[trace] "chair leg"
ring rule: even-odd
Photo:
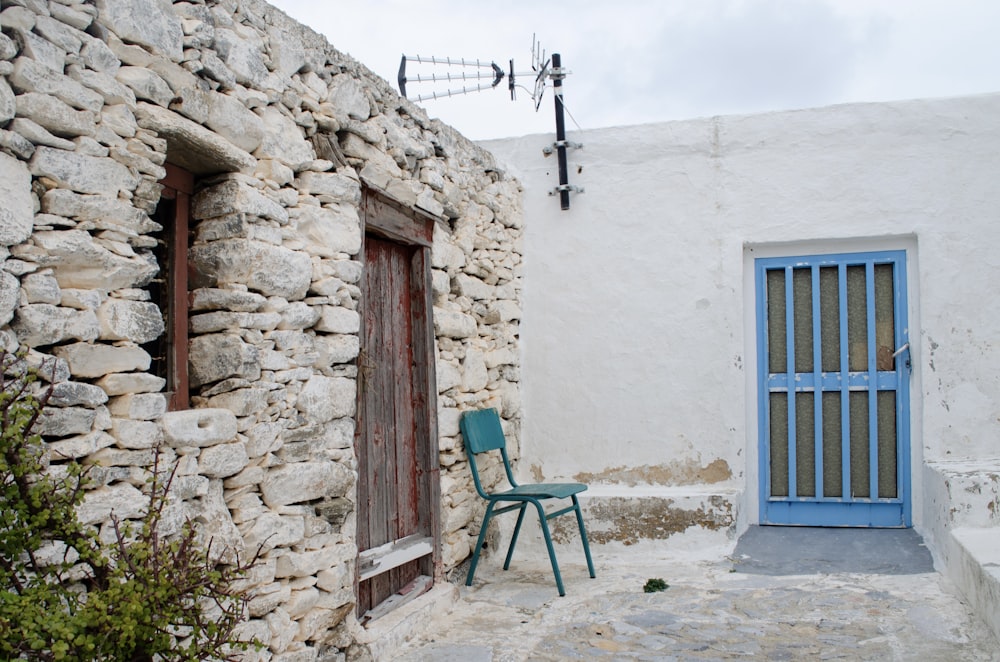
[[[522,503],[520,507],[518,516],[515,528],[510,542],[503,569],[508,570],[511,562],[512,556],[519,534],[526,510],[527,503]]]
[[[473,554],[469,570],[467,575],[466,586],[472,585],[475,572],[488,527],[489,522],[491,518],[495,503],[491,501],[488,506],[482,523],[481,528]]]
[[[572,498],[574,505],[577,520],[588,567],[590,577],[595,578],[596,576],[589,546],[589,542],[585,528],[580,505],[576,495],[573,495]]]
[[[538,511],[543,535],[547,548],[559,595],[565,597],[565,591],[560,571],[558,565],[547,521],[548,521],[543,507],[539,501],[532,500]]]

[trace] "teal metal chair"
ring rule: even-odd
[[[503,568],[508,570],[528,504],[536,507],[558,590],[560,596],[564,596],[565,592],[547,521],[562,515],[575,512],[591,579],[596,577],[580,506],[576,495],[587,489],[587,485],[580,483],[551,483],[519,485],[514,479],[507,452],[505,438],[497,410],[491,409],[464,412],[460,422],[465,448],[476,489],[480,496],[488,502],[466,581],[466,586],[471,586],[490,521],[493,517],[507,512],[518,511],[518,517],[508,550]],[[512,489],[493,493],[486,492],[481,481],[476,461],[476,455],[496,450],[500,452],[507,479]],[[543,505],[547,499],[571,499],[572,505],[547,513]],[[508,502],[512,504],[496,508],[500,504]]]

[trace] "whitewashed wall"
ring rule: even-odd
[[[952,460],[972,461],[974,474],[988,457],[997,457],[1000,414],[1000,326],[995,305],[1000,266],[997,256],[1000,154],[1000,94],[967,98],[859,105],[594,130],[569,134],[584,147],[570,152],[570,183],[586,188],[565,212],[548,192],[557,184],[556,160],[541,153],[553,136],[534,136],[484,143],[523,182],[526,225],[523,343],[524,411],[521,471],[527,476],[591,481],[591,516],[607,541],[668,537],[677,531],[703,528],[708,513],[711,527],[731,534],[757,519],[757,433],[752,262],[758,256],[895,248],[907,250],[914,372],[912,386],[914,519],[940,538],[949,525],[947,487],[924,486]],[[683,512],[661,531],[638,516],[654,496],[669,502],[661,513]],[[985,494],[967,506],[995,525],[1000,515]],[[599,521],[628,514],[606,504],[632,498],[631,527]]]

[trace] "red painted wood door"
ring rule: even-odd
[[[422,409],[429,401],[421,383],[419,366],[430,360],[424,353],[419,326],[424,317],[422,287],[423,248],[405,244],[368,234],[365,240],[362,292],[363,321],[361,354],[359,358],[359,416],[356,445],[359,467],[358,500],[358,529],[359,559],[358,614],[363,615],[394,597],[431,582],[433,540],[430,523],[427,476],[420,458],[426,415]]]

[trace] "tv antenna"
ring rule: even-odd
[[[436,84],[445,83],[445,89],[428,91],[411,99],[417,102],[440,99],[497,88],[506,78],[511,100],[516,100],[516,90],[520,88],[529,92],[537,113],[546,89],[550,80],[553,90],[556,126],[556,142],[542,151],[548,156],[554,149],[557,153],[559,184],[549,195],[559,194],[561,210],[570,209],[570,192],[583,193],[583,188],[568,185],[567,147],[580,148],[581,144],[567,141],[565,134],[565,111],[562,93],[562,82],[570,72],[562,67],[560,54],[554,52],[549,58],[533,35],[531,71],[515,71],[513,57],[509,61],[509,66],[506,70],[493,61],[487,62],[462,58],[415,56],[402,55],[398,75],[398,84],[401,95],[407,99],[407,85],[431,83]],[[430,65],[432,72],[407,75],[407,64]],[[534,79],[532,89],[527,88],[517,81],[525,78]],[[462,83],[459,88],[454,83]]]

